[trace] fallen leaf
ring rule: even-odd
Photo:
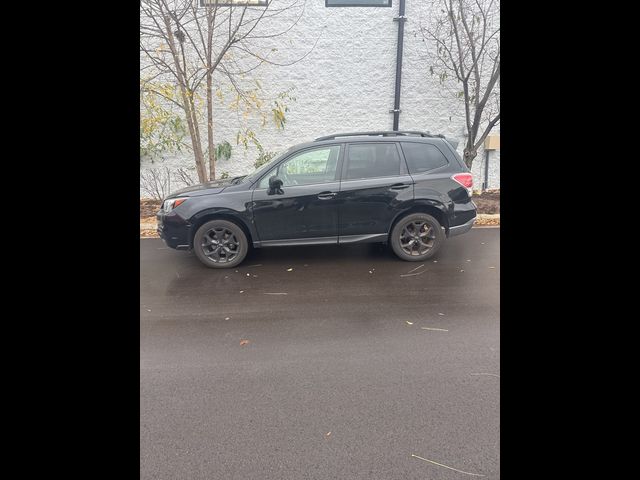
[[[369,273],[372,274],[373,273],[370,269]]]
[[[257,278],[259,276],[257,275],[253,275],[254,278]]]
[[[438,261],[436,260],[434,260],[433,263],[438,263]]]
[[[249,277],[251,275],[248,273],[245,275]]]
[[[147,309],[148,313],[149,312],[153,311],[151,309]]]
[[[244,291],[240,291],[239,293],[244,293]]]
[[[413,322],[406,321],[407,324],[409,325],[413,325]]]
[[[249,340],[244,339],[240,341],[240,346],[243,346],[249,344]]]
[[[460,272],[464,272],[463,268],[462,270],[461,268]]]
[[[471,260],[469,259],[466,260],[467,262],[471,262]]]
[[[225,317],[225,320],[230,320],[230,317]]]
[[[326,435],[326,436],[330,436],[331,435],[331,431],[329,431]]]
[[[286,270],[289,272],[293,271],[293,268],[290,268]]]
[[[438,313],[438,315],[442,316],[446,315],[443,313]]]

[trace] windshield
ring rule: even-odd
[[[274,166],[275,162],[279,161],[286,152],[277,156],[273,159],[261,166],[256,170],[250,174],[245,177],[242,181],[245,182],[245,181],[254,182],[258,179],[265,173]]]

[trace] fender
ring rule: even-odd
[[[439,198],[422,198],[412,201],[408,206],[397,214],[393,219],[390,225],[388,234],[392,232],[391,231],[399,219],[410,213],[434,209],[441,213],[439,220],[444,228],[448,231],[449,225],[449,218],[450,212],[453,212],[454,205],[452,201],[447,201],[438,195]]]

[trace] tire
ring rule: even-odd
[[[242,262],[247,255],[249,244],[247,237],[241,227],[234,223],[226,220],[211,220],[199,227],[195,234],[193,244],[193,250],[200,261],[206,266],[210,268],[233,268]]]
[[[438,221],[430,215],[422,213],[414,213],[406,216],[400,219],[393,228],[390,235],[390,243],[395,254],[401,259],[407,261],[424,261],[434,256],[442,245],[445,239],[444,231]]]

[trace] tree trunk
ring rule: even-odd
[[[211,181],[215,180],[215,167],[216,155],[213,132],[213,108],[212,75],[208,70],[206,80],[206,90],[207,112],[207,137],[208,145],[209,167],[209,180]]]
[[[181,86],[181,90],[183,90],[183,96],[185,107],[185,111],[191,139],[192,139],[192,143],[198,177],[200,183],[203,183],[207,181],[207,176],[206,167],[203,154],[200,135],[197,119],[195,116],[195,106],[193,102],[193,96],[186,91],[186,89]]]
[[[477,155],[477,149],[475,149],[471,146],[467,145],[464,150],[463,153],[463,158],[465,163],[469,169],[471,169],[473,161]]]
[[[182,69],[180,63],[180,58],[176,46],[170,19],[166,14],[164,20],[169,45],[176,70],[178,83],[183,101],[183,105],[191,139],[194,153],[197,173],[200,183],[207,182],[207,175],[200,135],[193,99],[193,93],[188,88],[186,74]]]

